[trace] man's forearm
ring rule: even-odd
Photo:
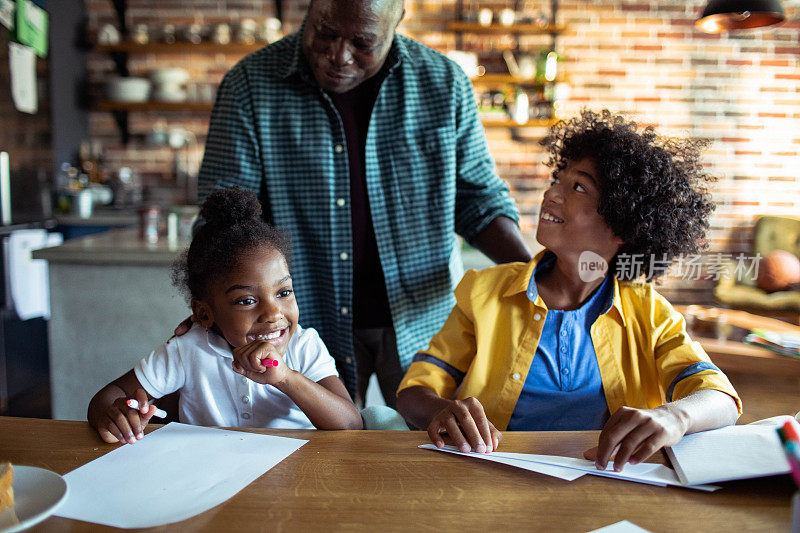
[[[496,263],[505,263],[518,261],[525,262],[529,261],[532,255],[523,239],[518,225],[511,219],[505,216],[499,216],[493,220],[480,232],[474,238],[470,243]]]

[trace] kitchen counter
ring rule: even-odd
[[[140,240],[137,229],[117,229],[66,241],[62,245],[33,252],[33,258],[48,260],[51,309],[51,318],[48,322],[48,335],[50,343],[50,368],[53,418],[84,421],[89,400],[104,385],[131,369],[138,361],[171,336],[175,327],[190,314],[186,299],[170,281],[171,265],[188,243],[171,244],[164,239],[152,245]]]
[[[62,263],[96,265],[134,265],[169,266],[190,243],[179,241],[174,243],[168,242],[166,238],[162,238],[156,243],[148,243],[141,240],[137,229],[115,229],[110,231],[70,240],[56,247],[42,249],[33,252],[33,259],[44,259],[52,263]]]
[[[123,209],[110,209],[96,208],[90,218],[83,218],[70,214],[56,214],[56,220],[59,225],[74,226],[100,226],[117,227],[134,226],[139,224],[139,216],[137,212],[133,210]]]

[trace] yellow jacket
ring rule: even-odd
[[[431,341],[429,347],[416,355],[397,391],[416,385],[426,386],[445,398],[476,397],[483,405],[488,418],[500,431],[506,429],[523,387],[537,347],[548,309],[539,296],[533,304],[526,295],[529,280],[543,252],[528,263],[513,263],[466,273],[455,290],[456,304],[442,328]],[[683,317],[648,283],[619,282],[615,277],[613,305],[590,328],[609,411],[613,414],[619,407],[653,408],[701,389],[715,389],[733,396],[741,415],[741,400],[725,375],[713,365],[702,347],[688,337]]]

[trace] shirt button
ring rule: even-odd
[[[338,198],[336,201],[336,205],[339,207],[344,207],[346,203],[345,199],[343,198]]]
[[[343,146],[340,144],[336,144],[338,145],[335,145],[334,149],[336,153],[341,153],[343,150]]]
[[[541,315],[539,313],[535,313],[533,317],[535,321],[539,321],[541,319]]]
[[[562,346],[560,349],[560,350],[562,353],[566,353],[566,351],[567,351],[565,346]]]
[[[352,363],[352,359],[351,357],[347,357],[346,356],[345,361],[347,364],[351,364]]]
[[[347,315],[349,312],[349,308],[345,306],[340,308],[340,311],[342,315]]]
[[[567,334],[566,330],[561,330],[560,334],[561,334],[562,337],[565,337]]]
[[[247,383],[248,379],[246,377],[242,377],[241,380],[242,383],[245,384]]]
[[[562,374],[567,375],[569,374],[569,369],[565,367],[561,369]]]
[[[248,413],[243,413],[242,416],[245,420],[249,420],[251,415]]]
[[[251,401],[250,400],[249,396],[243,396],[242,398],[242,402],[245,404],[247,404]]]
[[[519,380],[521,376],[520,375],[520,374],[516,372],[512,374],[512,378],[515,380]]]
[[[347,252],[342,252],[339,254],[339,258],[343,261],[345,261],[347,260],[349,256]]]

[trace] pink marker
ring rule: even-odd
[[[261,364],[266,367],[277,367],[279,363],[276,359],[268,359],[266,358],[261,360]]]
[[[139,408],[139,404],[137,400],[133,399],[128,399],[126,403],[128,406],[130,408],[138,410]],[[166,418],[167,414],[163,409],[156,408],[155,412],[153,416],[161,418]]]

